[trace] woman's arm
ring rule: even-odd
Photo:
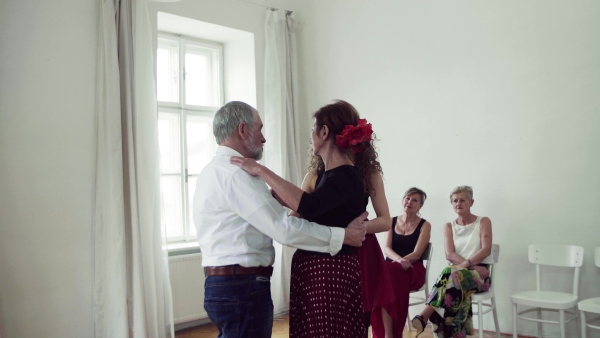
[[[302,190],[306,192],[311,193],[315,190],[316,186],[317,175],[316,171],[309,171],[305,176],[302,183],[301,188]],[[291,211],[289,215],[297,217],[302,217],[295,211]]]
[[[269,169],[250,158],[245,158],[236,156],[232,156],[230,160],[231,163],[239,166],[253,176],[258,176],[264,180],[284,203],[292,210],[297,211],[301,199],[304,191],[293,184],[280,177]]]
[[[403,258],[408,260],[412,263],[420,259],[428,245],[430,241],[431,224],[429,222],[425,222],[421,228],[421,233],[420,231],[419,237],[413,252],[403,257]]]
[[[451,223],[446,223],[444,227],[444,231],[445,249],[446,259],[451,263],[455,265],[459,265],[467,260],[456,253],[454,243]]]
[[[399,262],[399,261],[402,257],[395,252],[392,248],[392,241],[394,229],[394,226],[391,226],[386,235],[386,237],[384,249],[384,254],[389,258],[394,261]]]
[[[492,237],[491,220],[487,217],[482,217],[480,224],[480,236],[481,248],[470,257],[468,259],[466,262],[463,262],[465,267],[469,267],[469,260],[471,266],[479,264],[481,262],[491,254],[492,244]]]
[[[377,233],[390,230],[391,226],[391,219],[382,177],[380,173],[376,171],[371,178],[372,188],[369,192],[372,204],[377,217],[372,220],[365,222],[367,226],[367,233]]]

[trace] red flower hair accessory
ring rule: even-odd
[[[352,148],[355,153],[361,152],[368,146],[363,143],[372,141],[372,133],[373,135],[372,125],[365,120],[367,119],[359,119],[357,126],[351,125],[346,125],[340,134],[336,135],[336,144],[342,149]]]

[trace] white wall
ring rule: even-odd
[[[389,204],[393,215],[401,212],[400,202],[404,191],[411,186],[419,186],[430,195],[421,214],[432,223],[435,254],[430,277],[435,278],[443,266],[442,224],[454,218],[447,195],[455,185],[470,184],[475,190],[474,213],[492,217],[494,241],[502,246],[497,284],[501,330],[512,333],[509,294],[534,287],[534,272],[527,260],[527,245],[532,242],[577,244],[586,249],[581,285],[583,297],[600,296],[600,270],[593,265],[593,248],[600,245],[597,232],[600,215],[600,150],[600,3],[596,1],[412,1],[308,0],[303,2],[281,1],[282,6],[296,7],[295,15],[299,22],[300,83],[301,105],[307,116],[303,134],[308,145],[310,114],[333,99],[344,99],[354,104],[362,115],[372,122],[377,135]],[[557,272],[544,284],[567,290],[566,275]],[[533,334],[535,327],[520,321],[519,332]],[[575,324],[569,324],[569,336],[574,336]],[[486,318],[485,329],[493,328],[490,318]],[[546,332],[557,331],[549,326]]]
[[[9,338],[34,337],[92,337],[92,274],[93,268],[91,231],[94,179],[94,110],[95,72],[98,2],[94,0],[69,1],[65,0],[50,1],[20,0],[16,1],[2,1],[0,12],[0,300],[0,313],[4,319],[6,333]]]

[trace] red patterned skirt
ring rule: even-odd
[[[292,262],[291,275],[290,306],[290,325],[289,336],[294,338],[301,337],[325,337],[330,338],[341,337],[349,337],[356,338],[367,337],[367,331],[364,324],[359,263],[356,255],[341,255],[333,256],[315,255],[298,250],[294,255]]]

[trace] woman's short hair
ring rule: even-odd
[[[420,195],[421,201],[421,205],[423,206],[425,201],[427,197],[426,193],[422,190],[418,188],[414,187],[410,187],[405,193],[403,198],[405,198],[411,195],[416,194]]]
[[[217,144],[221,144],[226,139],[233,134],[238,127],[240,123],[244,122],[249,126],[253,125],[255,121],[255,112],[257,113],[256,109],[246,103],[239,101],[231,101],[226,104],[216,112],[213,122],[213,131]]]
[[[467,192],[469,196],[470,200],[473,200],[473,190],[470,186],[466,186],[466,185],[464,186],[459,186],[453,189],[451,193],[450,194],[450,200],[452,200],[452,196],[455,194],[463,192]]]

